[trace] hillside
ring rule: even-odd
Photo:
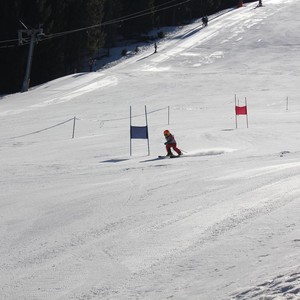
[[[256,3],[209,17],[209,25],[203,29],[201,20],[174,30],[158,44],[158,52],[154,54],[152,46],[104,70],[67,76],[33,88],[28,93],[19,93],[0,98],[1,129],[0,220],[1,247],[0,282],[1,299],[9,300],[56,299],[189,299],[205,300],[236,299],[300,299],[300,268],[299,253],[300,241],[299,212],[300,146],[299,123],[300,118],[299,87],[300,62],[298,29],[300,2],[295,0],[264,0],[264,7],[256,8]],[[132,125],[143,126],[145,104],[148,112],[150,155],[145,140],[132,140],[133,155],[129,156],[129,113],[132,106]],[[179,147],[185,151],[182,158],[158,160],[156,156],[165,154],[163,132],[166,128],[175,134]],[[249,125],[247,129],[245,116],[239,116],[236,130],[234,110],[235,94],[242,105],[247,98]],[[72,139],[74,117],[76,117],[75,135]],[[170,107],[170,125],[168,123],[167,107]]]

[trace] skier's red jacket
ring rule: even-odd
[[[164,144],[176,144],[176,141],[173,135],[171,133],[169,136],[165,136],[166,140],[166,143]]]

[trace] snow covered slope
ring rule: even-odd
[[[197,299],[204,300],[237,299],[300,299],[300,203],[300,133],[300,89],[299,18],[300,2],[296,0],[263,0],[264,7],[256,8],[257,2],[210,18],[208,27],[202,28],[200,20],[176,30],[158,44],[158,54],[151,47],[103,71],[70,75],[33,88],[28,93],[8,95],[0,100],[0,163],[0,234],[1,238],[0,289],[1,299],[15,300],[24,299]],[[129,156],[129,109],[132,105],[133,125],[144,126],[144,105],[147,105],[151,153],[148,157],[146,140],[133,140],[133,156]],[[175,134],[178,144],[187,153],[180,159],[158,160],[156,156],[165,154],[163,132],[166,128]],[[235,93],[241,104],[248,98],[249,129],[244,116],[238,117],[238,129],[235,128],[234,101]],[[74,116],[76,117],[75,136],[72,140]],[[168,122],[167,106],[170,106],[170,126]]]

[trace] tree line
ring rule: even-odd
[[[32,65],[30,87],[68,74],[85,70],[88,57],[93,56],[102,49],[113,47],[119,39],[138,38],[146,34],[149,30],[166,26],[174,26],[188,23],[193,19],[208,15],[223,9],[236,6],[240,0],[109,0],[33,0],[29,1],[19,0],[1,0],[0,5],[0,63],[1,69],[0,94],[10,93],[20,91],[25,73],[29,48],[28,41],[19,46],[18,39],[18,30],[43,28],[43,34],[35,46]]]

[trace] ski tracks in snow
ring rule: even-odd
[[[55,81],[57,85],[53,85],[53,89],[48,89],[47,84],[42,85],[32,90],[32,96],[34,103],[29,104],[22,108],[11,110],[13,109],[8,109],[0,112],[0,116],[16,115],[17,114],[29,111],[46,107],[52,105],[64,103],[72,100],[78,97],[93,91],[97,89],[101,89],[111,87],[117,85],[119,81],[117,77],[110,75],[106,76],[101,73],[94,72],[96,74],[81,74],[82,78],[78,77],[73,83],[69,77],[71,76],[66,76],[66,78],[60,79]],[[69,82],[69,80],[72,84],[67,85],[66,84],[67,88],[61,83],[65,82]],[[39,97],[42,93],[43,97]],[[23,94],[20,94],[21,99]]]
[[[124,238],[119,239],[111,253],[130,272],[121,279],[119,286],[107,286],[103,289],[97,290],[103,299],[117,299],[135,296],[152,299],[178,296],[185,291],[191,293],[203,293],[203,287],[191,286],[184,286],[181,279],[200,275],[194,273],[201,268],[209,269],[201,259],[207,249],[213,247],[232,234],[236,238],[235,231],[243,233],[244,228],[251,227],[252,223],[271,215],[296,199],[300,194],[298,179],[300,175],[297,163],[285,163],[275,166],[270,162],[266,162],[266,166],[260,166],[260,158],[256,160],[259,167],[247,170],[247,162],[244,162],[240,169],[233,173],[227,173],[226,164],[231,162],[225,159],[203,161],[194,159],[187,160],[168,161],[167,165],[154,162],[148,167],[124,169],[135,187],[134,192],[130,194],[125,205],[134,208],[139,207],[141,223],[136,219],[128,228]],[[190,189],[185,191],[181,187],[181,183],[186,186],[184,172],[189,172],[188,163],[199,164],[199,169],[202,163],[211,164],[210,172],[201,176],[197,173],[188,177]],[[157,186],[157,181],[153,180],[158,167],[161,172],[161,181]],[[160,282],[171,282],[169,287],[174,293],[169,295],[165,286],[161,286]],[[234,272],[235,266],[227,266],[225,272]],[[283,192],[282,185],[290,187],[290,192]],[[237,256],[243,255],[243,250],[235,250]],[[213,272],[220,272],[208,270],[211,277]],[[200,299],[191,295],[190,299]],[[245,202],[244,198],[254,200]],[[270,232],[270,238],[276,233]],[[267,257],[273,254],[262,254]],[[294,229],[286,227],[289,231]],[[215,181],[220,182],[217,186]]]
[[[250,288],[242,292],[237,293],[232,295],[232,300],[265,299],[265,300],[272,299],[286,299],[295,300],[299,299],[300,295],[300,272],[299,270],[295,272],[289,272],[283,275],[279,275],[263,283],[256,286]]]

